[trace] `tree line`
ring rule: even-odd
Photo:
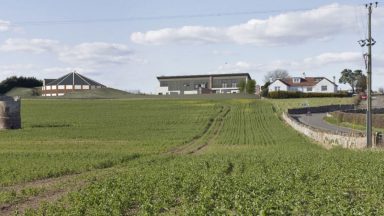
[[[43,85],[43,81],[41,80],[39,80],[34,77],[27,77],[19,76],[21,77],[14,76],[12,76],[7,78],[0,83],[0,94],[4,94],[11,90],[12,88],[19,87],[31,88],[38,87]]]

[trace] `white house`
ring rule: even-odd
[[[290,78],[278,79],[276,80],[269,85],[269,92],[278,91],[292,91],[296,92],[296,91],[308,93],[333,93],[337,92],[337,86],[335,83],[324,77],[288,77]]]

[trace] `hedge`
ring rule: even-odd
[[[268,97],[274,99],[294,98],[303,98],[322,97],[350,97],[351,95],[345,92],[335,93],[309,93],[299,92],[281,91],[274,91],[268,93]]]

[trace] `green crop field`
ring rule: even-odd
[[[322,215],[382,215],[384,211],[384,152],[370,150],[361,151],[340,149],[326,150],[302,136],[282,122],[279,117],[281,110],[300,105],[309,99],[296,100],[212,99],[158,99],[132,100],[24,100],[22,104],[23,130],[2,131],[0,143],[0,214],[53,215]],[[310,104],[348,103],[348,99],[310,99]]]

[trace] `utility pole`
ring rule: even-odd
[[[372,8],[373,6],[377,7],[378,3],[379,2],[374,2],[376,3],[370,3],[365,5],[368,10],[368,39],[358,41],[362,47],[364,46],[368,46],[367,61],[368,61],[366,65],[367,65],[367,102],[366,123],[366,124],[367,147],[372,147],[372,47],[376,42],[372,37],[371,30],[371,26]]]

